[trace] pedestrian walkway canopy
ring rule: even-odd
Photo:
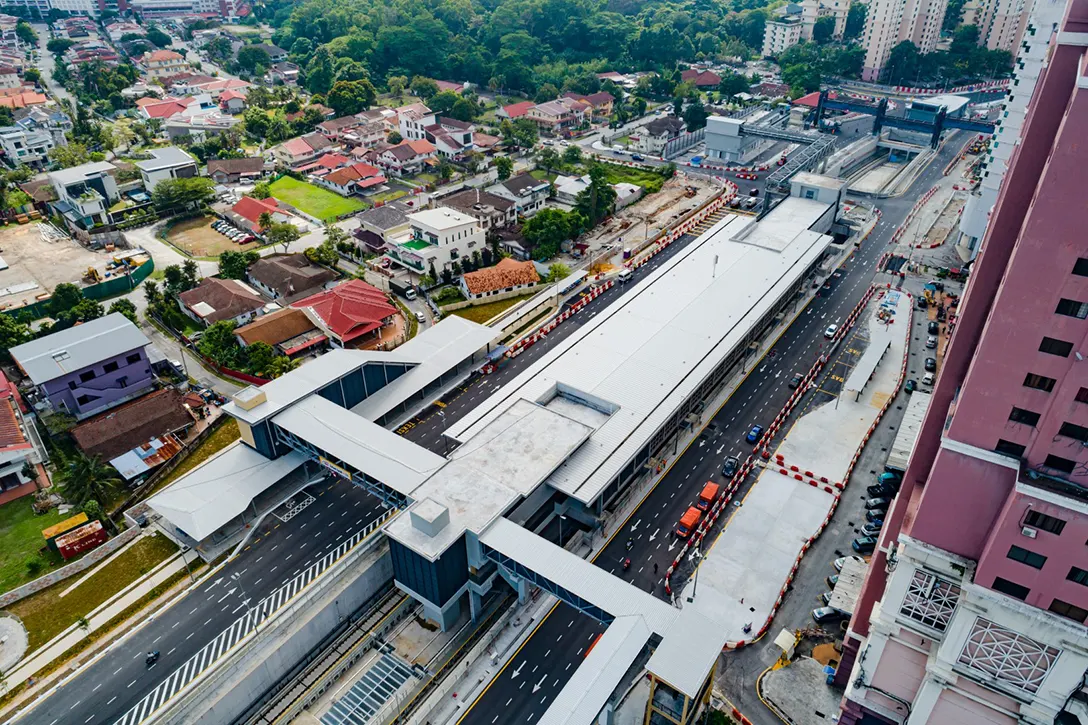
[[[904,473],[908,464],[919,434],[920,430],[931,400],[931,394],[916,390],[910,397],[885,466],[886,470]]]

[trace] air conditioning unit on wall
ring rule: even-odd
[[[1033,539],[1035,539],[1037,535],[1037,530],[1034,528],[1026,526],[1022,528],[1021,532],[1023,536]]]

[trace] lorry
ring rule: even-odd
[[[697,507],[702,510],[708,510],[714,503],[719,495],[720,487],[717,483],[709,482],[703,488],[698,501]]]
[[[698,525],[701,519],[702,513],[698,508],[691,506],[681,518],[676,529],[677,537],[688,538]]]
[[[414,288],[409,284],[404,283],[397,280],[389,280],[389,286],[392,291],[407,300],[412,300],[416,299],[416,294]]]

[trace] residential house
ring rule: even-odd
[[[637,135],[636,147],[640,152],[655,156],[663,156],[667,143],[678,137],[684,132],[685,124],[683,120],[674,116],[662,116],[654,119],[631,135]]]
[[[343,142],[342,136],[344,132],[353,130],[363,123],[357,116],[350,115],[324,121],[318,124],[315,130],[323,134],[333,141],[338,142]]]
[[[503,227],[517,223],[517,208],[513,201],[479,189],[466,189],[439,199],[432,199],[433,205],[454,209],[476,219],[482,229],[486,230]]]
[[[200,73],[185,71],[172,76],[165,77],[159,79],[163,86],[176,96],[182,96],[195,95],[201,93],[199,86],[203,84],[215,81],[215,77]]]
[[[542,134],[556,136],[567,135],[571,130],[580,126],[584,121],[587,112],[592,112],[592,106],[587,102],[569,98],[564,97],[551,101],[536,105],[526,113],[525,117],[536,123]]]
[[[473,139],[475,128],[473,124],[446,117],[439,117],[437,122],[425,128],[426,140],[434,145],[441,156],[452,159],[462,159],[466,153],[474,150]]]
[[[179,306],[184,313],[202,325],[207,326],[220,321],[229,320],[240,326],[246,324],[264,312],[267,303],[252,287],[240,281],[215,277],[205,277],[197,287],[178,294]]]
[[[596,93],[585,95],[569,92],[563,95],[567,98],[585,103],[590,105],[592,109],[591,113],[594,118],[599,119],[608,119],[612,115],[615,98],[609,93],[602,91]]]
[[[375,337],[382,326],[392,323],[398,311],[383,292],[359,279],[353,279],[310,297],[292,303],[292,307],[303,310],[322,330],[334,346],[344,348],[360,347]]]
[[[260,157],[247,157],[232,159],[209,159],[207,165],[207,175],[219,184],[246,182],[253,182],[264,174],[264,159]]]
[[[448,91],[461,94],[472,85],[468,83],[458,83],[440,80],[436,80],[436,83],[440,92]]]
[[[760,96],[767,98],[776,98],[788,96],[790,90],[788,85],[782,83],[762,82],[752,86],[748,89],[753,95]]]
[[[611,186],[616,192],[616,200],[614,206],[615,210],[622,209],[641,198],[644,190],[641,186],[625,182],[620,182]]]
[[[69,116],[62,111],[42,108],[38,106],[27,109],[22,109],[15,112],[15,125],[30,131],[43,131],[49,133],[53,140],[54,147],[67,145],[66,133],[72,131],[73,123]]]
[[[164,49],[160,49],[146,53],[137,60],[138,64],[145,69],[146,74],[152,78],[163,78],[183,72],[189,67],[188,63],[182,55],[174,51]]]
[[[681,72],[681,82],[692,82],[699,89],[716,88],[721,84],[721,77],[712,71],[691,68]]]
[[[70,433],[77,446],[88,456],[98,456],[100,460],[112,462],[120,470],[124,461],[113,461],[155,440],[174,440],[187,437],[188,432],[196,423],[194,416],[186,406],[184,394],[173,388],[163,388],[89,419],[74,427]],[[155,463],[165,462],[170,457],[165,457]],[[144,472],[149,469],[145,465],[140,472]]]
[[[540,277],[532,261],[520,261],[510,258],[504,258],[495,265],[462,275],[458,285],[467,299],[476,299],[530,288],[539,283]]]
[[[35,106],[39,106],[47,103],[49,99],[45,94],[32,91],[28,91],[21,88],[0,90],[0,106],[6,107],[14,111]]]
[[[246,95],[240,91],[232,90],[223,91],[219,96],[218,101],[220,109],[224,112],[232,115],[242,113],[246,107]]]
[[[4,127],[0,127],[0,147],[6,160],[13,166],[24,165],[34,167],[40,167],[48,163],[47,153],[55,147],[55,138],[46,130],[29,130],[19,125]]]
[[[316,160],[310,163],[296,169],[299,173],[308,174],[319,177],[325,175],[350,163],[352,159],[339,153],[326,153]]]
[[[526,116],[531,109],[537,105],[532,101],[524,101],[504,106],[499,109],[496,114],[500,118],[512,120]]]
[[[496,148],[501,141],[501,138],[480,132],[473,133],[473,145],[475,149],[486,154],[491,154]]]
[[[48,474],[42,463],[47,457],[33,419],[24,413],[25,405],[15,385],[9,382],[0,370],[0,505],[21,497],[32,494],[40,488],[47,488],[51,485]],[[24,475],[24,471],[36,473],[36,478]]]
[[[295,170],[316,160],[326,153],[335,150],[336,145],[325,136],[319,133],[313,133],[289,140],[272,148],[272,155],[278,162]]]
[[[196,159],[180,148],[172,146],[164,148],[151,149],[150,153],[153,159],[134,162],[140,171],[145,189],[152,193],[161,181],[185,178],[193,178],[199,176],[198,163]]]
[[[296,86],[298,82],[301,70],[297,64],[287,61],[275,63],[270,67],[265,76],[266,81],[271,85],[281,85]]]
[[[264,231],[259,221],[261,214],[270,213],[275,223],[293,223],[295,218],[279,206],[275,198],[257,199],[250,197],[242,197],[232,208],[228,215],[235,224],[255,234],[259,234]]]
[[[0,89],[13,89],[22,87],[22,81],[16,68],[6,65],[0,65]]]
[[[385,252],[388,244],[401,237],[405,237],[410,233],[411,223],[407,216],[411,209],[402,203],[396,201],[366,210],[357,215],[360,226],[351,232],[353,236],[365,249],[369,253],[379,254]]]
[[[264,43],[260,44],[257,44],[251,47],[263,50],[269,55],[270,60],[274,63],[278,63],[286,60],[288,56],[288,51],[271,44]]]
[[[297,357],[317,351],[326,345],[328,338],[302,309],[290,307],[263,315],[252,322],[235,330],[235,335],[241,345],[247,346],[260,341],[275,347],[277,353],[291,357]]]
[[[368,121],[349,129],[342,131],[339,135],[340,141],[354,150],[373,148],[385,142],[391,129],[390,124],[386,121]]]
[[[377,159],[378,164],[389,172],[396,176],[402,176],[417,173],[423,170],[424,166],[436,165],[437,148],[427,140],[408,141],[406,140],[382,152]]]
[[[121,198],[113,174],[117,168],[109,162],[92,162],[90,163],[52,172],[48,176],[57,194],[57,201],[53,203],[54,210],[62,216],[69,225],[74,225],[82,229],[90,229],[93,225],[109,223],[107,210]]]
[[[309,261],[304,254],[288,254],[263,257],[249,266],[246,273],[247,281],[255,288],[273,300],[297,298],[302,295],[311,295],[327,288],[338,279],[338,275],[333,271]]]
[[[128,100],[133,101],[150,96],[161,98],[166,94],[166,90],[159,86],[139,81],[121,90],[122,97]]]
[[[328,188],[344,196],[349,196],[353,194],[364,194],[377,191],[387,180],[379,168],[363,163],[355,163],[335,170],[323,176],[316,176],[312,179],[315,184]]]
[[[471,259],[473,252],[482,250],[485,244],[485,234],[478,221],[473,217],[451,208],[435,208],[407,214],[411,229],[411,239],[400,241],[390,246],[390,252],[405,265],[420,272],[427,272],[431,265],[440,273],[455,262],[459,264]]]
[[[524,172],[492,186],[487,189],[491,193],[514,202],[519,216],[530,216],[543,207],[549,195],[551,186],[549,181],[534,178],[530,173]]]
[[[192,143],[201,143],[211,136],[215,136],[234,128],[242,123],[242,119],[236,116],[224,115],[215,110],[190,117],[180,113],[165,120],[164,129],[169,140],[187,139]]]
[[[434,113],[425,105],[419,102],[396,108],[399,132],[404,140],[422,140],[426,138],[426,127],[435,124],[436,120]]]
[[[117,21],[105,26],[106,34],[113,43],[118,43],[125,35],[137,35],[141,37],[146,37],[146,32],[142,26],[133,22],[121,21]]]
[[[146,349],[151,343],[141,330],[121,313],[113,313],[11,348],[10,354],[22,372],[31,380],[40,399],[47,400],[54,410],[64,411],[80,420],[109,409],[147,393],[154,388],[154,378]]]

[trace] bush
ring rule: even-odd
[[[36,578],[41,572],[45,568],[45,564],[40,557],[35,556],[27,559],[25,563],[25,567],[28,575],[32,578]]]
[[[439,305],[447,305],[465,301],[465,298],[458,288],[451,286],[443,287],[437,294],[432,295],[432,299]]]

